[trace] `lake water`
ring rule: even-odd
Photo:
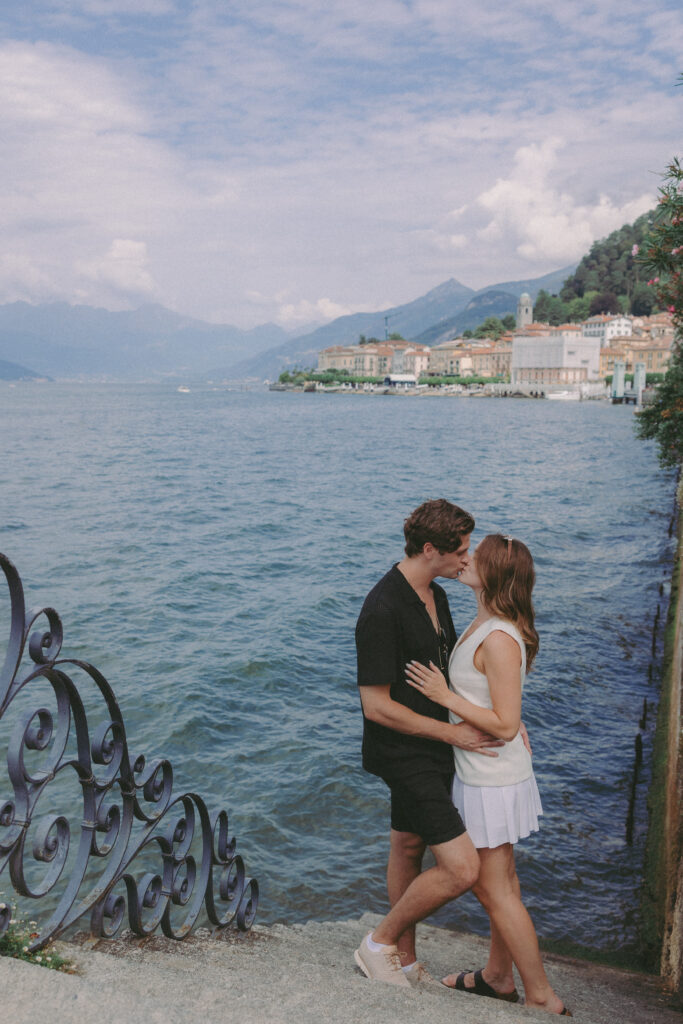
[[[0,545],[22,575],[29,605],[54,605],[65,625],[64,656],[89,659],[108,677],[120,699],[134,750],[171,757],[178,786],[196,788],[214,807],[227,806],[239,848],[262,888],[260,922],[347,918],[385,908],[384,875],[388,835],[388,800],[382,784],[360,769],[361,719],[355,680],[354,624],[365,594],[402,552],[402,519],[425,498],[445,496],[470,510],[478,520],[474,540],[493,530],[513,533],[530,545],[537,567],[536,609],[542,648],[525,692],[525,709],[545,811],[541,833],[518,845],[519,872],[530,911],[542,937],[612,950],[636,948],[648,770],[638,783],[633,844],[625,842],[634,746],[645,699],[651,710],[643,734],[647,761],[658,689],[660,646],[652,658],[652,626],[659,605],[664,619],[673,548],[668,529],[673,507],[674,476],[658,467],[654,446],[634,439],[632,409],[599,403],[399,398],[232,391],[201,386],[181,394],[171,385],[81,385],[0,385],[1,468]],[[470,896],[436,914],[437,924],[484,931],[486,918]],[[473,616],[472,593],[455,581],[445,583],[459,631]]]

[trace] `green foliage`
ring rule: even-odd
[[[683,463],[683,352],[679,341],[673,352],[667,372],[662,383],[658,385],[654,401],[644,407],[637,417],[636,430],[639,438],[656,440],[659,447],[659,459],[663,466],[675,467]]]
[[[639,316],[649,316],[652,312],[654,308],[656,300],[652,287],[642,283],[638,283],[634,290],[631,302],[631,308],[634,315]]]
[[[683,170],[679,159],[675,158],[664,173],[664,182],[659,191],[659,203],[649,235],[645,238],[640,260],[641,266],[654,275],[649,282],[656,292],[658,300],[672,315],[676,338],[666,375],[657,388],[654,401],[646,406],[637,417],[636,429],[639,437],[658,441],[660,462],[666,466],[679,466],[683,461],[683,349],[681,341],[683,334]]]
[[[613,291],[605,291],[597,294],[592,301],[589,308],[589,316],[605,314],[620,314],[622,310],[619,298]]]
[[[506,332],[510,332],[515,330],[516,326],[516,317],[512,314],[507,314],[501,318],[501,322]]]
[[[285,383],[302,384],[308,377],[309,371],[299,369],[295,369],[291,371],[284,371],[280,374],[278,379],[280,383]]]
[[[646,372],[646,385],[656,385],[662,382],[665,377],[665,373],[655,372]],[[634,373],[624,373],[624,382],[634,382]],[[603,378],[606,384],[611,384],[614,376],[610,373]]]
[[[36,921],[26,923],[16,918],[16,906],[12,910],[9,928],[0,935],[0,956],[8,957],[21,960],[54,970],[70,973],[74,973],[71,963],[57,952],[52,944],[34,952],[30,951],[30,944],[38,937],[38,933],[32,930],[36,927]],[[0,902],[0,914],[9,911],[7,904]]]
[[[591,291],[604,295],[623,296],[625,305],[611,311],[636,312],[632,305],[639,284],[648,287],[641,263],[637,258],[638,252],[650,231],[655,214],[653,210],[641,216],[631,225],[625,225],[602,240],[595,242],[587,255],[583,257],[576,271],[565,281],[559,296],[563,302],[569,303]],[[643,295],[642,288],[638,294]]]
[[[319,382],[327,385],[331,385],[349,382],[356,383],[382,383],[385,378],[372,376],[353,376],[349,374],[348,370],[342,370],[312,371],[306,373],[302,380]]]
[[[388,335],[388,340],[393,341],[405,341],[404,337],[398,332],[393,332]]]
[[[546,291],[541,289],[537,296],[533,311],[533,316],[535,321],[543,323],[548,323],[554,326],[566,322],[566,305],[557,295],[551,295]]]
[[[474,330],[473,337],[478,339],[487,338],[494,340],[498,340],[503,333],[505,333],[505,328],[501,320],[497,317],[493,316],[489,316]]]
[[[586,291],[583,296],[578,296],[565,303],[566,315],[563,322],[576,323],[586,320],[590,315],[590,311],[591,303],[598,293],[597,291]]]

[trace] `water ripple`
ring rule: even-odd
[[[475,512],[477,537],[496,529],[527,540],[536,558],[540,654],[524,700],[545,811],[541,832],[519,846],[519,876],[541,935],[609,949],[635,947],[638,923],[637,900],[646,825],[646,771],[639,786],[634,846],[626,844],[625,827],[636,733],[644,699],[651,703],[644,749],[649,750],[657,691],[659,648],[650,685],[651,628],[658,605],[665,606],[673,543],[666,533],[673,500],[673,477],[658,468],[653,447],[633,439],[632,410],[595,403],[471,402],[361,401],[348,395],[310,400],[298,395],[194,390],[189,404],[171,386],[50,385],[51,402],[37,402],[29,384],[6,390],[0,412],[4,443],[0,547],[16,562],[32,603],[53,603],[65,620],[65,651],[92,660],[111,680],[122,704],[135,749],[172,758],[177,778],[201,789],[215,806],[228,805],[235,834],[263,888],[262,921],[344,918],[384,907],[388,804],[382,784],[361,772],[359,751],[361,726],[355,678],[354,623],[365,593],[401,554],[402,518],[424,498],[445,495]],[[438,923],[483,931],[486,922],[475,899],[468,897],[434,915]],[[469,591],[450,581],[446,585],[459,628],[473,615]],[[46,445],[60,457],[44,462]]]

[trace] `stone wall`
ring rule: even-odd
[[[681,699],[683,683],[683,519],[681,502],[683,487],[679,486],[677,507],[671,524],[677,528],[678,542],[672,576],[671,593],[665,633],[661,691],[653,753],[653,774],[648,800],[650,820],[645,862],[642,908],[642,935],[647,967],[660,973],[672,990],[683,996],[683,748],[681,734]]]

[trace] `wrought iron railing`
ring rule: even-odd
[[[7,743],[8,795],[0,769],[0,890],[7,878],[19,898],[49,904],[46,922],[37,922],[31,949],[35,951],[89,914],[91,932],[100,938],[116,935],[127,914],[131,931],[143,937],[160,927],[166,936],[182,940],[191,930],[204,906],[210,923],[220,929],[234,922],[241,931],[251,928],[258,904],[258,882],[246,876],[245,865],[228,830],[228,815],[222,810],[212,818],[203,799],[193,791],[174,796],[172,766],[165,758],[148,762],[144,756],[133,757],[129,750],[123,718],[110,684],[94,666],[76,659],[60,659],[63,636],[62,623],[54,608],[39,608],[26,613],[21,578],[10,560],[0,553],[0,564],[10,591],[10,628],[4,665],[0,671],[0,726],[16,712]],[[69,776],[77,791],[77,807],[61,813],[43,811],[50,789]],[[84,701],[72,676],[84,673],[91,684],[104,717],[90,730]],[[11,907],[0,901],[0,935],[9,927]],[[135,867],[151,861],[153,869],[134,876]]]

